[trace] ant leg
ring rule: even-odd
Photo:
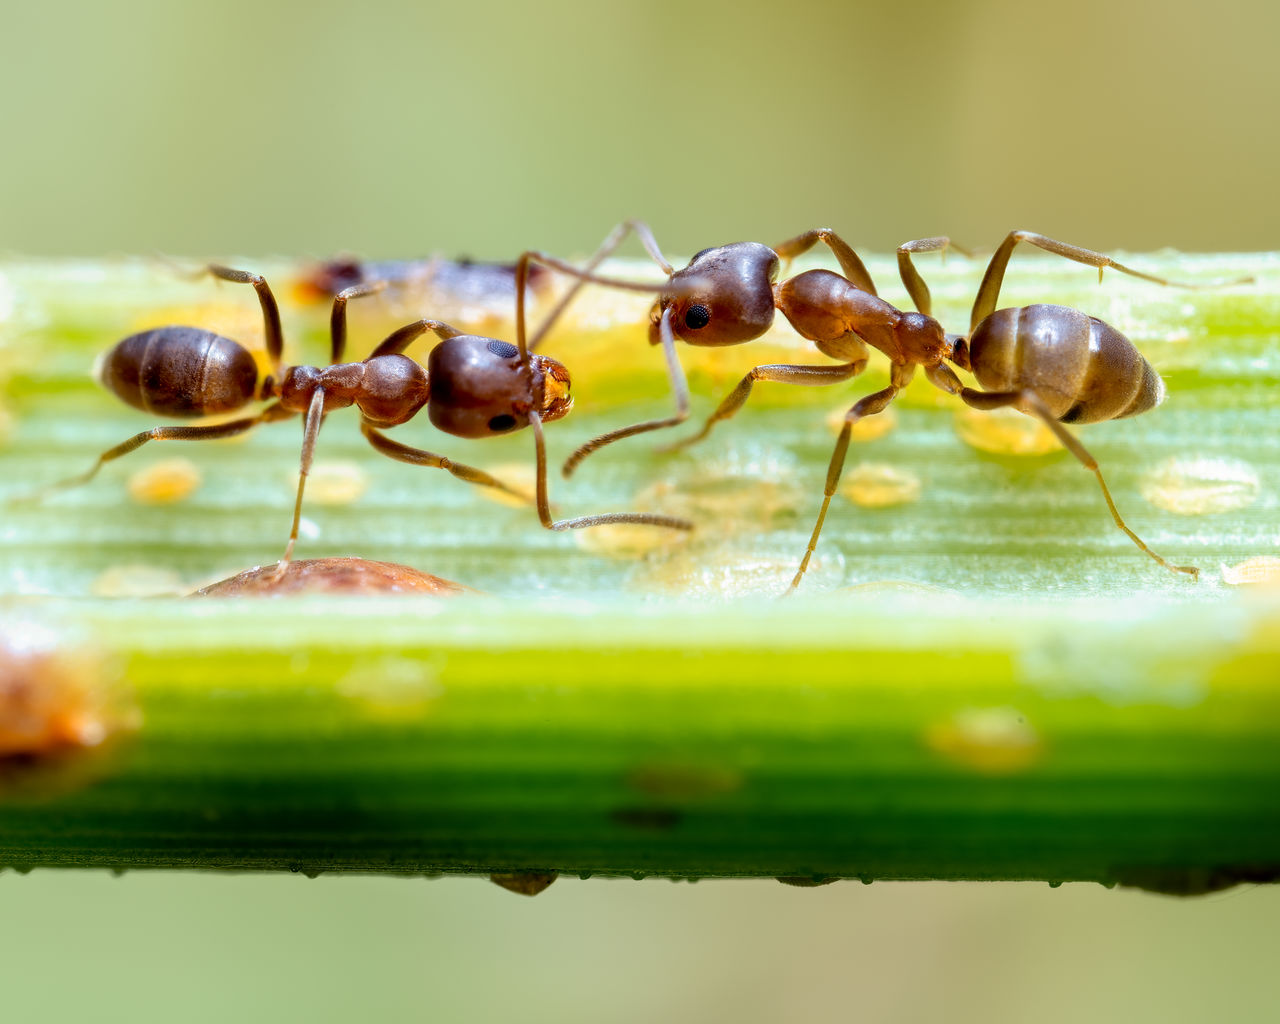
[[[650,229],[644,222],[636,220],[625,220],[612,230],[589,260],[581,268],[583,272],[591,273],[620,246],[628,234],[634,232],[641,241],[650,257],[669,278],[674,272],[674,268],[663,256]],[[578,278],[549,312],[543,322],[528,340],[529,351],[534,351],[574,299],[586,282],[583,278]]]
[[[970,407],[984,411],[1009,406],[1014,406],[1039,418],[1051,429],[1060,442],[1083,466],[1094,474],[1115,523],[1141,550],[1167,569],[1197,577],[1199,572],[1198,567],[1174,565],[1150,549],[1144,541],[1126,525],[1115,504],[1095,459],[1076,437],[1055,418],[1037,393],[1030,390],[1011,392],[985,392],[966,387],[959,390],[959,397]]]
[[[1105,255],[1053,239],[1033,232],[1018,230],[1010,233],[1001,244],[991,259],[979,288],[971,316],[971,333],[981,321],[995,311],[999,292],[1011,254],[1019,241],[1026,241],[1048,252],[1098,269],[1101,282],[1103,269],[1108,267],[1137,278],[1165,286],[1194,290],[1220,287],[1224,285],[1249,283],[1254,279],[1247,277],[1225,282],[1187,283],[1171,281],[1125,266]]]
[[[525,294],[528,275],[528,268],[531,263],[537,263],[576,278],[581,282],[589,282],[624,290],[657,293],[663,292],[666,287],[666,283],[648,283],[622,280],[598,275],[582,270],[567,262],[538,251],[526,250],[518,259],[516,265],[516,313],[517,345],[526,363],[529,346],[526,340]],[[702,284],[700,279],[694,278],[683,284],[684,290],[691,290]]]
[[[278,306],[270,287],[262,276],[255,273],[230,268],[215,264],[210,264],[207,269],[214,277],[231,282],[252,284],[258,296],[264,319],[264,332],[268,355],[272,363],[273,373],[278,375],[283,355],[283,336]]]
[[[659,332],[675,402],[675,413],[672,417],[647,421],[614,430],[589,440],[572,453],[562,467],[562,476],[569,478],[583,459],[595,451],[616,441],[638,434],[679,425],[689,417],[689,392],[686,378],[676,352],[674,335],[670,323],[670,307],[663,311],[659,324]]]
[[[347,331],[346,307],[348,300],[380,292],[387,287],[387,281],[384,279],[355,285],[340,290],[334,297],[330,322],[331,344],[331,364],[337,364],[342,361],[345,350]]]
[[[931,297],[929,288],[917,271],[911,259],[912,254],[939,252],[945,256],[946,251],[953,248],[965,255],[972,255],[967,251],[957,246],[945,235],[906,242],[898,247],[897,256],[900,276],[917,310],[923,314],[932,316]]]
[[[829,464],[822,505],[804,556],[787,592],[789,594],[796,590],[809,564],[816,547],[831,501],[839,482],[851,437],[852,425],[860,419],[883,411],[905,385],[905,380],[895,380],[889,387],[860,399],[846,413],[843,425]],[[895,364],[891,371],[894,378],[908,377]]]
[[[444,469],[456,477],[467,482],[500,490],[522,501],[528,501],[528,495],[509,486],[484,471],[455,462],[445,457],[428,451],[407,446],[384,435],[366,421],[361,421],[360,428],[367,440],[377,451],[393,459],[414,465]]]
[[[686,531],[692,531],[694,523],[684,519],[654,514],[638,513],[610,513],[557,521],[552,518],[548,496],[545,442],[541,418],[537,413],[532,411],[527,415],[535,437],[536,471],[536,497],[538,514],[541,524],[549,530],[556,531],[586,528],[602,525],[624,523],[662,527]]]
[[[82,474],[53,483],[29,494],[10,499],[10,503],[29,503],[41,500],[48,494],[85,485],[95,477],[104,464],[127,455],[150,441],[171,440],[206,440],[224,438],[244,433],[261,423],[272,422],[290,417],[294,414],[285,410],[278,403],[270,406],[257,415],[217,424],[193,427],[156,427],[138,434],[101,454],[91,468]]]
[[[319,431],[324,419],[324,403],[325,393],[323,388],[316,388],[310,401],[304,422],[304,437],[301,453],[299,479],[291,530],[284,555],[278,562],[276,576],[277,580],[283,576],[291,560],[292,552],[298,536],[305,484],[312,466],[315,447]]]
[[[828,227],[808,231],[773,248],[774,252],[789,265],[794,258],[808,251],[820,240],[827,244],[837,258],[845,277],[861,290],[875,296],[877,292],[871,277],[865,266],[851,246]]]
[[[753,368],[723,400],[698,433],[668,446],[664,451],[675,451],[689,446],[707,437],[716,423],[730,418],[738,412],[747,401],[756,381],[767,381],[806,386],[819,386],[831,384],[855,377],[865,369],[868,359],[864,356],[848,363],[831,366],[784,364],[759,365]]]
[[[368,358],[370,359],[389,354],[400,354],[414,340],[428,330],[432,331],[442,340],[460,336],[465,333],[445,323],[431,319],[423,319],[406,325],[396,330],[377,346]]]

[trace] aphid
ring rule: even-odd
[[[361,431],[376,450],[399,461],[444,469],[462,480],[519,494],[488,473],[428,451],[409,447],[383,435],[379,429],[405,423],[425,407],[433,425],[457,437],[483,437],[509,433],[530,424],[534,429],[537,466],[536,506],[541,523],[551,530],[577,529],[605,523],[637,523],[685,530],[693,528],[688,521],[659,515],[614,513],[557,521],[552,518],[547,494],[542,423],[564,417],[572,406],[569,371],[554,358],[528,355],[525,345],[523,290],[517,303],[518,344],[466,334],[438,320],[420,319],[393,331],[363,362],[345,363],[347,301],[382,290],[382,281],[344,288],[334,299],[331,317],[331,363],[326,367],[282,365],[283,338],[277,303],[266,280],[254,273],[213,265],[208,271],[220,279],[253,285],[260,301],[271,371],[263,378],[250,352],[236,341],[196,327],[167,325],[125,338],[102,357],[100,381],[122,400],[144,412],[191,418],[237,411],[256,401],[270,403],[253,415],[212,425],[154,427],[104,452],[86,473],[54,484],[29,497],[88,483],[103,465],[155,440],[196,440],[228,437],[262,424],[304,414],[304,436],[292,526],[279,571],[287,567],[298,535],[303,496],[320,426],[328,412],[355,404],[361,412]],[[413,340],[430,330],[442,340],[430,352],[426,368],[402,353]],[[518,263],[517,278],[522,285],[532,261],[548,262],[574,275],[576,268],[527,252]],[[650,287],[593,277],[599,283],[644,290]]]
[[[830,231],[817,229],[773,249],[747,242],[702,251],[681,272],[668,271],[671,284],[696,271],[701,281],[680,296],[663,293],[653,310],[651,336],[664,344],[676,394],[677,416],[618,429],[581,445],[565,465],[566,475],[585,456],[614,440],[678,423],[687,416],[687,390],[674,353],[674,334],[694,344],[734,344],[759,336],[770,324],[777,307],[799,333],[840,366],[755,366],[711,414],[701,431],[672,447],[681,447],[706,437],[716,422],[732,417],[745,403],[757,379],[807,385],[831,383],[853,377],[866,366],[868,343],[890,359],[890,386],[861,399],[847,411],[828,469],[824,498],[812,535],[790,589],[796,589],[815,549],[827,511],[839,481],[854,423],[883,411],[921,367],[931,383],[981,411],[1009,406],[1041,419],[1067,449],[1095,475],[1116,525],[1145,553],[1170,570],[1196,576],[1196,567],[1172,565],[1153,551],[1123,522],[1094,458],[1062,424],[1095,422],[1135,415],[1157,405],[1164,397],[1164,383],[1128,339],[1104,322],[1072,308],[1044,304],[996,310],[998,294],[1012,250],[1021,241],[1100,270],[1106,267],[1165,286],[1176,284],[1130,268],[1098,253],[1027,231],[1011,231],[991,259],[974,302],[968,338],[947,335],[931,314],[931,294],[912,263],[913,254],[944,251],[952,244],[945,236],[910,241],[898,248],[899,273],[918,312],[902,312],[878,297],[869,274],[852,249]],[[811,270],[776,284],[779,260],[802,253],[820,239],[831,245],[844,273]],[[609,239],[614,245],[629,226],[638,233],[653,259],[668,269],[644,224],[627,224]],[[974,373],[984,390],[965,387],[944,361]]]

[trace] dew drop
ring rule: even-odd
[[[490,875],[490,880],[495,884],[509,891],[526,896],[535,896],[546,890],[558,877],[556,872],[510,872],[508,873],[494,873]]]

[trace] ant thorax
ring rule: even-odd
[[[341,363],[322,368],[311,366],[296,366],[285,369],[274,391],[282,406],[292,411],[307,412],[317,390],[324,390],[324,413],[356,404],[369,422],[379,426],[393,426],[407,421],[427,403],[429,396],[426,371],[415,361],[398,353],[374,357],[359,363]]]

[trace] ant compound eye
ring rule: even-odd
[[[516,421],[515,417],[509,414],[503,414],[494,417],[489,421],[488,425],[491,430],[495,432],[504,432],[510,430],[516,425]]]
[[[688,309],[685,315],[684,320],[685,326],[690,329],[696,330],[704,327],[710,322],[710,311],[707,306],[700,304],[695,304]]]
[[[517,356],[519,352],[518,347],[510,343],[498,340],[492,340],[487,343],[486,348],[493,354],[500,358],[507,359],[513,358]]]

